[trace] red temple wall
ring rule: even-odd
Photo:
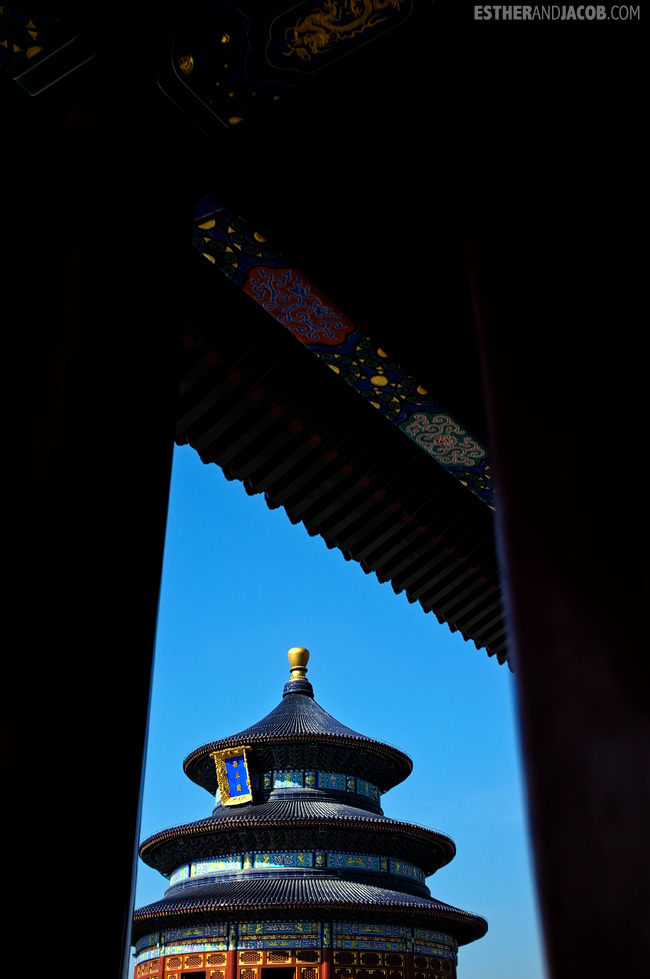
[[[135,966],[134,979],[183,979],[188,976],[198,979],[263,979],[261,969],[295,967],[295,979],[456,979],[456,968],[453,960],[436,956],[407,952],[357,951],[333,949],[294,949],[288,950],[241,950],[237,953],[217,952],[194,952],[151,959]]]

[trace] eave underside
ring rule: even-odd
[[[243,809],[221,820],[213,818],[176,827],[151,837],[140,846],[140,857],[150,866],[167,876],[188,861],[212,858],[217,855],[247,849],[256,850],[321,848],[326,840],[329,847],[347,851],[382,854],[413,862],[428,875],[450,862],[456,851],[454,841],[442,833],[363,812],[358,819],[345,817],[344,807],[332,804],[312,803],[302,806],[296,802],[254,807],[258,814],[260,809],[268,810],[267,818]],[[282,818],[282,808],[293,815]],[[362,811],[349,809],[350,813]]]
[[[338,547],[347,559],[352,559],[413,601],[503,662],[508,654],[498,570],[492,511],[370,406],[226,278],[215,275],[197,255],[192,282],[193,306],[186,331],[176,435],[178,444],[191,443],[204,461],[219,464],[227,478],[241,480],[249,494],[263,493],[270,508],[284,507],[292,523],[302,522],[310,535],[321,535],[329,547]]]
[[[184,762],[184,769],[188,777],[214,795],[217,789],[215,766],[211,754],[226,747],[244,743],[252,746],[249,764],[252,772],[274,770],[292,770],[302,768],[330,771],[342,771],[367,779],[384,791],[403,781],[412,772],[412,761],[403,752],[360,735],[354,740],[343,736],[336,738],[319,734],[288,734],[282,737],[275,734],[270,737],[259,735],[251,736],[247,730],[197,748],[188,755]]]
[[[363,921],[386,920],[400,920],[450,932],[462,946],[481,937],[487,932],[487,922],[480,916],[436,901],[356,882],[331,879],[299,881],[282,879],[261,881],[239,881],[213,887],[197,887],[192,895],[186,891],[176,899],[174,895],[135,911],[133,940],[159,927],[168,927],[177,924],[197,924],[245,915],[246,919],[267,918],[280,919],[307,911],[329,918],[338,915],[354,915]]]

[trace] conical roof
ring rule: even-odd
[[[370,781],[383,792],[404,780],[411,773],[413,765],[410,757],[396,747],[366,736],[339,722],[314,700],[312,684],[305,678],[308,653],[303,647],[295,647],[290,652],[302,650],[307,654],[304,664],[292,668],[292,672],[301,671],[284,685],[282,701],[260,720],[236,733],[196,748],[184,760],[184,769],[188,777],[214,795],[218,784],[211,753],[236,745],[251,745],[254,764],[278,769],[293,767],[305,761],[306,766],[347,772]]]

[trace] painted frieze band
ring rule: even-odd
[[[293,770],[289,771],[274,771],[251,776],[252,787],[265,791],[270,791],[279,788],[323,788],[360,795],[378,803],[380,794],[379,790],[376,786],[365,780],[340,773],[313,771]]]
[[[418,954],[433,955],[440,957],[457,958],[458,946],[456,939],[449,935],[432,930],[412,927],[413,939],[413,951]]]
[[[453,937],[445,933],[399,925],[345,921],[325,922],[324,921],[263,921],[231,923],[230,928],[233,933],[231,946],[241,951],[270,949],[317,949],[321,947],[332,947],[336,950],[402,952],[412,948],[419,953],[445,958],[456,959],[457,943]],[[228,944],[225,925],[207,925],[188,928],[168,929],[145,936],[138,941],[136,948],[136,964],[165,955],[205,952],[226,951]]]
[[[206,259],[227,276],[334,371],[346,383],[447,471],[493,510],[494,502],[491,467],[486,449],[435,396],[399,365],[389,352],[381,348],[260,233],[215,198],[208,196],[197,201],[193,243]]]
[[[195,939],[204,939],[227,938],[227,924],[220,923],[211,925],[190,926],[166,929],[161,932],[150,933],[140,938],[136,944],[136,951],[151,947],[169,943],[191,941]]]
[[[317,949],[321,947],[321,921],[267,921],[263,922],[240,923],[239,928],[238,946],[239,950],[285,948],[292,949]]]
[[[170,887],[191,879],[231,872],[262,869],[269,870],[292,869],[329,869],[361,870],[366,872],[383,873],[404,877],[422,884],[426,877],[421,869],[410,863],[383,856],[369,854],[332,851],[265,851],[240,854],[230,854],[185,864],[174,871],[170,878]]]

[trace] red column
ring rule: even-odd
[[[237,925],[231,924],[228,930],[228,946],[226,966],[226,972],[225,979],[236,979],[237,971],[237,948],[238,930]]]
[[[322,961],[320,973],[321,979],[331,979],[332,951],[332,947],[322,947]]]
[[[414,971],[413,954],[412,950],[405,951],[405,979],[414,979]]]
[[[322,931],[321,936],[321,979],[331,979],[332,954],[333,926],[330,922],[323,922],[321,926]]]

